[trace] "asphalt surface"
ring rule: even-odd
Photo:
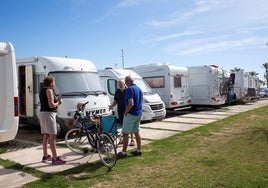
[[[52,166],[51,163],[41,163],[42,151],[41,141],[42,143],[42,137],[38,128],[24,126],[20,128],[15,140],[5,143],[0,144],[0,148],[6,148],[7,152],[3,154],[0,154],[0,158],[10,160],[25,166],[33,168],[48,173],[54,173],[59,172],[87,163],[99,160],[99,157],[95,154],[82,156],[74,153],[65,147],[58,147],[57,150],[59,155],[67,160],[67,164],[63,165]],[[142,145],[148,144],[152,140],[159,140],[190,129],[205,125],[209,123],[223,119],[229,116],[268,105],[268,99],[263,99],[255,102],[242,105],[237,105],[229,106],[217,109],[212,109],[192,112],[191,110],[169,112],[169,116],[161,121],[141,123],[141,127]],[[23,172],[10,169],[6,169],[0,166],[0,183],[1,187],[19,187],[26,183],[37,180],[37,178]],[[127,148],[132,150],[135,146]],[[121,147],[119,147],[117,151],[121,151]],[[59,143],[64,143],[63,141],[59,141]]]

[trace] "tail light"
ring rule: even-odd
[[[176,106],[178,105],[178,102],[177,101],[173,101],[172,100],[171,105]]]
[[[19,110],[18,103],[19,105],[18,97],[14,97],[14,114],[15,118],[17,116],[19,116]]]

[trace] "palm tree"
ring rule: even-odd
[[[232,72],[241,72],[239,71],[243,72],[245,70],[237,67],[234,67],[236,68],[229,70]]]
[[[264,85],[263,86],[267,83],[265,81],[261,80],[259,80],[260,85]]]
[[[261,65],[265,68],[265,72],[264,77],[266,79],[267,89],[268,87],[268,63],[267,62]]]
[[[258,73],[254,71],[250,71],[252,72],[249,72],[249,75],[253,76],[257,76],[258,74]]]

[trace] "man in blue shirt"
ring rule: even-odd
[[[135,84],[133,79],[130,75],[125,78],[125,82],[128,87],[127,87],[125,95],[125,104],[126,108],[124,114],[122,130],[123,136],[123,147],[122,151],[118,153],[118,158],[123,158],[127,156],[126,152],[127,150],[128,142],[129,138],[129,134],[133,132],[135,136],[137,145],[137,150],[136,150],[130,153],[133,153],[131,154],[136,156],[142,154],[141,147],[141,137],[139,133],[142,113],[142,108],[143,94],[140,88]]]

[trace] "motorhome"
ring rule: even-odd
[[[241,71],[237,71],[233,73],[235,74],[234,87],[234,92],[236,95],[237,100],[240,100],[246,102],[247,100],[248,93],[249,81],[249,73]]]
[[[165,105],[158,94],[153,92],[149,85],[142,79],[142,77],[135,72],[131,70],[126,69],[110,68],[106,68],[103,70],[98,70],[98,75],[99,73],[101,83],[104,89],[110,97],[110,101],[113,101],[114,95],[117,89],[117,83],[119,79],[124,80],[126,76],[130,76],[134,79],[134,83],[142,89],[143,95],[142,113],[143,113],[142,117],[142,121],[152,120],[157,119],[163,119],[166,115]]]
[[[223,89],[222,87],[224,84],[224,80],[229,77],[226,71],[219,67],[215,65],[205,65],[203,66],[190,66],[188,67],[189,73],[189,86],[192,103],[191,102],[192,107],[203,106],[219,106],[225,104],[227,99],[226,93]]]
[[[235,71],[234,73],[235,75],[234,86],[234,92],[236,95],[237,100],[244,102],[246,102],[257,97],[258,97],[258,93],[259,89],[260,86],[258,77],[256,76],[252,76],[247,72],[239,71]]]
[[[0,142],[4,142],[12,140],[16,137],[18,129],[19,120],[18,105],[18,88],[16,74],[16,65],[15,52],[14,48],[12,44],[8,42],[0,42],[0,80],[1,84],[0,95],[0,104],[1,108],[0,119]]]
[[[163,64],[153,64],[137,66],[130,68],[134,71],[140,75],[150,86],[156,93],[158,93],[161,98],[165,103],[166,109],[172,110],[184,107],[190,106],[191,102],[191,97],[190,97],[188,81],[189,77],[189,73],[187,68],[185,67],[173,66],[165,63]]]
[[[249,79],[248,92],[248,96],[250,99],[254,99],[258,97],[259,93],[260,84],[259,82],[259,78],[256,76],[249,75]]]
[[[58,108],[57,116],[58,134],[62,136],[70,129],[74,114],[76,110],[76,104],[79,102],[89,102],[86,110],[97,115],[109,115],[112,113],[107,106],[110,104],[109,98],[106,93],[103,91],[95,65],[89,60],[67,58],[53,57],[31,57],[25,58],[17,59],[17,64],[20,104],[19,102],[20,119],[21,123],[38,124],[38,116],[40,109],[39,93],[44,78],[49,75],[55,77],[55,86],[54,91],[56,96],[62,98],[63,103]]]

